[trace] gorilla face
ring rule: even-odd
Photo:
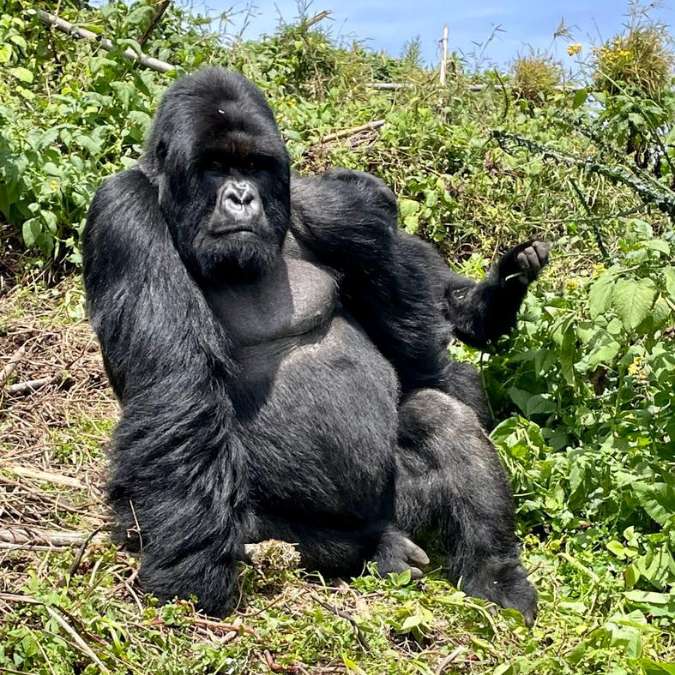
[[[259,89],[239,75],[215,69],[202,71],[179,80],[164,96],[150,136],[144,167],[159,188],[159,202],[181,256],[192,273],[206,280],[229,278],[255,278],[269,270],[276,260],[289,224],[290,212],[290,178],[289,159],[270,108]]]

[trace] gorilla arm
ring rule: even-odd
[[[222,615],[232,607],[236,559],[241,556],[239,535],[245,511],[244,488],[245,475],[243,450],[232,428],[233,414],[226,383],[234,370],[227,351],[227,340],[179,256],[158,206],[157,190],[137,168],[112,177],[98,191],[90,210],[84,236],[84,276],[89,313],[103,350],[106,368],[122,407],[122,417],[114,437],[111,456],[112,470],[107,494],[118,525],[115,537],[141,549],[141,579],[145,587],[163,600],[195,594],[206,612]]]
[[[504,255],[484,281],[477,283],[452,272],[432,245],[396,229],[397,212],[393,193],[378,179],[366,173],[337,169],[316,178],[293,178],[292,199],[294,218],[294,233],[327,263],[343,272],[345,303],[383,353],[396,366],[405,391],[420,387],[435,387],[456,394],[469,405],[476,388],[469,382],[463,365],[448,360],[446,345],[452,334],[468,344],[483,347],[512,328],[529,283],[546,263],[548,247],[540,242],[522,244]]]

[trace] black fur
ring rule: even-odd
[[[368,560],[377,560],[381,572],[422,566],[427,557],[411,540],[435,531],[448,554],[449,577],[473,593],[519,609],[532,621],[537,600],[518,558],[510,490],[495,451],[484,432],[489,419],[475,370],[449,360],[445,346],[451,333],[480,346],[512,327],[527,284],[545,263],[546,247],[530,241],[506,255],[484,283],[476,284],[451,273],[430,245],[397,231],[395,197],[378,178],[340,169],[315,178],[290,177],[287,155],[263,95],[240,76],[212,68],[182,79],[167,92],[156,118],[142,166],[114,176],[100,188],[91,207],[84,238],[85,282],[91,319],[101,343],[107,372],[123,410],[114,439],[108,493],[116,524],[116,539],[141,552],[141,581],[162,599],[194,594],[207,612],[221,615],[232,609],[236,565],[245,544],[275,537],[298,543],[304,565],[331,574],[357,574]],[[238,190],[254,201],[231,202]]]

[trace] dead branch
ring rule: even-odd
[[[343,138],[352,136],[367,131],[380,129],[385,124],[385,120],[374,120],[363,125],[331,133],[321,138],[320,144],[325,144]]]
[[[7,471],[17,476],[35,479],[36,480],[78,489],[86,489],[86,485],[76,478],[55,473],[42,471],[31,467],[12,465],[4,465],[0,464],[0,470]]]
[[[55,375],[36,379],[14,384],[6,387],[5,391],[12,395],[23,395],[30,394],[46,386],[54,384],[63,385],[73,381],[66,377],[64,371]]]
[[[77,26],[55,15],[43,10],[37,10],[37,15],[41,22],[77,39],[83,39],[97,42],[104,49],[108,51],[112,51],[116,48],[113,42],[106,38],[98,36],[96,33]],[[176,69],[173,65],[142,53],[138,53],[129,47],[121,54],[127,59],[138,63],[143,66],[159,72],[166,73]]]
[[[78,552],[69,569],[66,579],[70,580],[79,567],[87,547],[89,544],[103,528],[105,526],[100,526],[91,532],[82,543]]]
[[[45,604],[44,607],[49,614],[73,640],[78,648],[98,667],[100,672],[109,673],[110,671],[100,660],[86,642],[66,620],[62,614],[54,608]]]
[[[0,372],[0,387],[1,389],[14,371],[27,352],[28,342],[24,342],[19,349],[14,352],[9,361]]]
[[[324,10],[319,12],[302,23],[303,29],[308,29],[317,24],[332,14],[332,10]]]
[[[171,0],[160,0],[157,6],[154,14],[148,26],[141,37],[138,41],[139,45],[143,47],[148,38],[159,24],[163,16],[171,4]]]
[[[93,537],[88,533],[69,531],[43,530],[26,527],[9,527],[0,529],[0,549],[28,549],[43,550],[47,548],[69,548],[80,546],[86,542],[102,543],[107,541],[107,535],[97,534]]]

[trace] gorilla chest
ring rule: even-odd
[[[273,270],[255,282],[234,284],[209,290],[209,301],[219,319],[223,322],[233,342],[235,353],[246,361],[256,356],[264,358],[266,353],[293,346],[293,343],[306,341],[310,335],[326,324],[335,313],[338,301],[338,291],[336,277],[327,270],[311,262],[297,258],[281,257]]]

